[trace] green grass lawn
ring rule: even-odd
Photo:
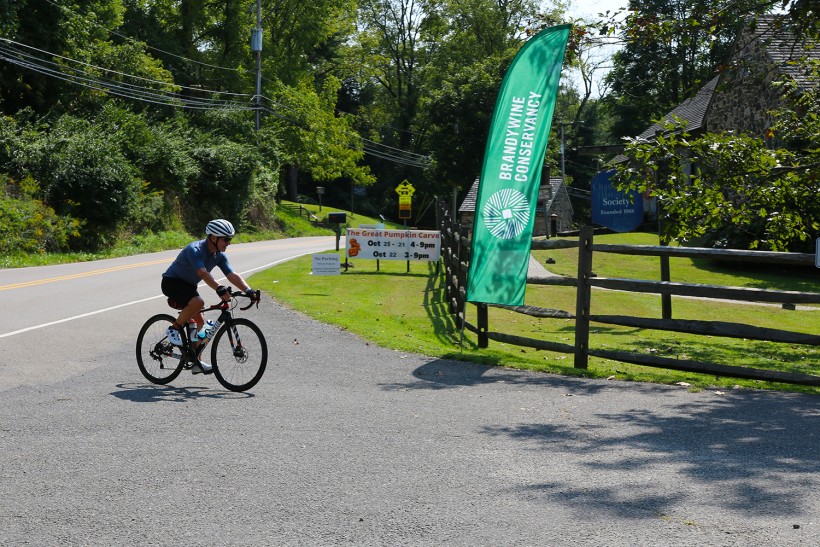
[[[820,389],[657,369],[591,357],[588,370],[574,369],[572,355],[520,347],[491,341],[489,349],[479,350],[473,333],[458,331],[444,301],[444,279],[431,263],[412,263],[408,274],[406,261],[380,261],[378,270],[374,260],[355,260],[353,268],[339,276],[312,276],[309,255],[254,275],[251,282],[290,307],[322,321],[340,326],[380,346],[438,357],[563,374],[666,383],[686,382],[696,389],[712,386],[721,388],[758,387],[820,394]],[[661,356],[820,375],[820,348],[620,327],[592,323],[589,347],[594,348],[649,353]],[[820,333],[820,310],[786,310],[779,307],[673,298],[673,318],[736,322],[815,334]],[[815,291],[820,292],[820,282],[809,272],[796,279],[769,272],[728,272],[719,266],[693,263],[690,259],[672,259],[672,281]],[[575,320],[539,319],[496,308],[489,308],[490,330],[573,345]],[[596,290],[593,295],[592,313],[660,317],[660,296]],[[657,258],[598,254],[593,269],[601,276],[658,279]],[[525,304],[575,312],[575,292],[572,288],[529,285]],[[540,261],[551,255],[557,262],[546,266],[555,272],[575,276],[577,250],[536,251]],[[621,234],[618,243],[657,244],[644,234],[629,234],[626,242]],[[469,306],[468,319],[475,324],[475,306]],[[617,236],[596,238],[596,242],[615,242]]]

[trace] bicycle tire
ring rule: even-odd
[[[246,318],[237,318],[224,325],[216,334],[212,343],[211,352],[211,364],[213,368],[214,374],[221,385],[231,391],[240,392],[248,390],[258,383],[265,371],[267,362],[268,352],[265,338],[258,326]],[[241,347],[236,347],[237,334],[241,343]]]
[[[164,385],[169,383],[179,376],[183,369],[184,359],[180,348],[169,343],[166,336],[166,330],[176,319],[166,314],[158,314],[148,319],[141,329],[137,338],[136,349],[137,363],[140,371],[146,379],[155,384]]]

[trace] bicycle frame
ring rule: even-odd
[[[231,306],[232,300],[227,301],[223,301],[202,309],[199,313],[205,314],[212,311],[221,310],[218,319],[220,326],[216,329],[207,337],[195,346],[188,336],[187,329],[182,329],[184,342],[183,347],[183,352],[191,352],[186,356],[186,360],[191,366],[198,361],[204,350],[219,330],[224,326],[227,330],[227,335],[235,356],[238,356],[241,351],[242,347],[241,341],[238,333],[233,327],[233,310],[235,306]],[[253,306],[254,301],[251,301],[247,306],[239,308],[242,311],[246,310]],[[189,357],[193,354],[193,360]],[[232,297],[234,293],[230,293]]]

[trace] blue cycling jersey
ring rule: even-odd
[[[212,254],[208,253],[207,238],[191,243],[182,249],[174,261],[162,276],[180,279],[197,286],[201,280],[196,272],[201,268],[205,268],[209,272],[218,266],[225,275],[231,274],[233,270],[225,254],[218,251]]]

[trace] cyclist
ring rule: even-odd
[[[172,344],[182,346],[181,330],[192,317],[196,321],[198,331],[204,326],[205,320],[201,312],[204,306],[204,300],[197,291],[197,285],[202,281],[216,291],[217,295],[224,300],[229,300],[228,288],[219,284],[210,273],[213,268],[218,266],[230,282],[255,300],[255,294],[239,273],[233,272],[225,252],[235,234],[234,226],[228,221],[223,219],[215,219],[206,224],[206,239],[193,242],[184,247],[162,277],[161,291],[182,308],[175,323],[165,333]],[[212,366],[200,360],[192,369],[193,374],[212,372]]]

